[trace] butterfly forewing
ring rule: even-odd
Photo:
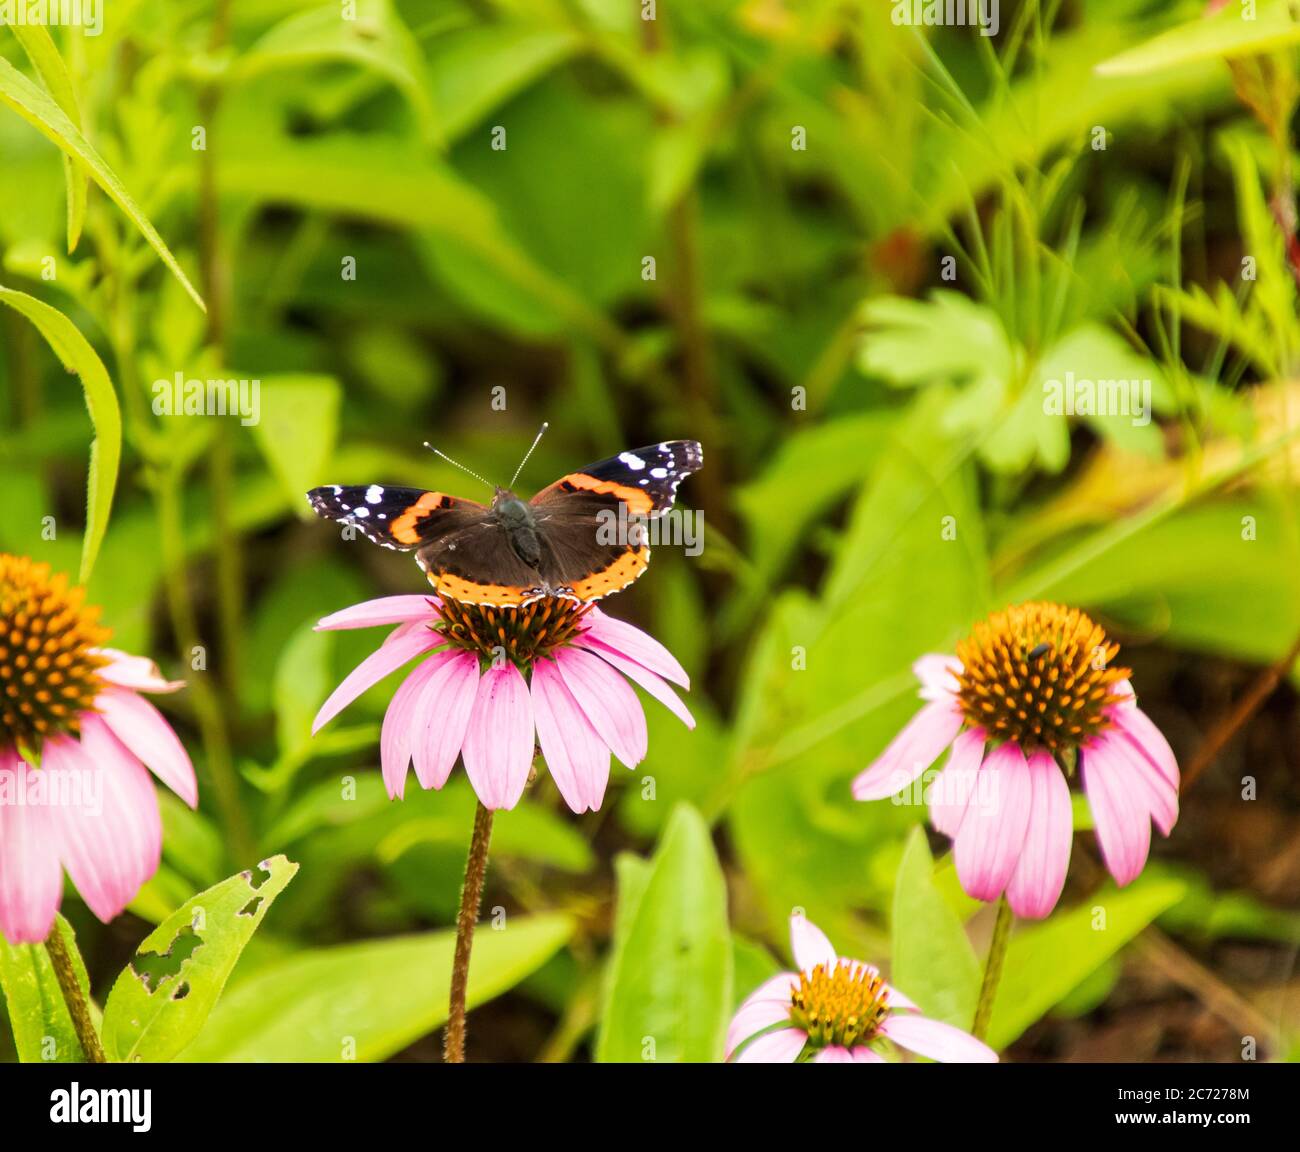
[[[329,485],[312,489],[308,494],[309,504],[318,516],[354,526],[372,541],[384,547],[397,550],[410,550],[475,522],[483,522],[491,511],[481,504],[446,494],[418,489],[374,484],[353,486]]]

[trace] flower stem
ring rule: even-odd
[[[993,935],[986,960],[984,972],[972,1033],[978,1039],[983,1041],[986,1037],[1001,976],[1012,924],[1014,917],[1005,895],[999,899]]]
[[[57,920],[45,943],[45,947],[50,959],[77,1036],[87,1060],[93,1063],[106,1063],[107,1059],[92,1020],[88,1004],[77,976],[73,960],[63,936],[60,924]]]
[[[451,983],[449,1015],[444,1040],[444,1060],[450,1063],[464,1063],[466,998],[471,948],[487,869],[493,813],[478,801],[457,922],[457,934]]]

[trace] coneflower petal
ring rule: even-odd
[[[380,753],[382,776],[390,798],[402,798],[408,769],[411,763],[413,737],[416,729],[415,720],[421,693],[430,679],[442,665],[453,658],[450,652],[434,652],[421,662],[406,678],[396,691],[386,710],[381,730]]]
[[[479,662],[473,654],[461,651],[452,653],[451,658],[440,665],[421,691],[412,721],[413,733],[412,751],[414,770],[422,788],[442,789],[461,752],[479,686]]]
[[[145,657],[136,656],[111,648],[100,648],[93,651],[107,658],[110,662],[97,671],[100,678],[109,683],[134,690],[155,693],[170,693],[185,688],[185,680],[169,681],[163,677],[155,662]]]
[[[585,640],[601,644],[638,663],[667,680],[688,689],[690,685],[689,677],[683,667],[666,647],[651,636],[634,626],[594,609],[589,616],[590,625],[582,635]]]
[[[979,769],[983,761],[986,735],[981,729],[969,729],[960,733],[954,742],[946,765],[930,785],[928,791],[930,819],[935,829],[955,840],[960,829],[970,797],[977,784]]]
[[[312,734],[316,732],[367,690],[422,652],[430,650],[442,642],[442,637],[434,631],[423,629],[418,632],[398,637],[384,644],[359,664],[335,689],[322,706],[313,723]]]
[[[610,768],[610,748],[597,732],[565,684],[562,674],[552,659],[540,659],[533,666],[531,682],[535,720],[540,747],[548,769],[566,803],[574,813],[600,809],[607,785]]]
[[[43,765],[70,777],[80,777],[81,795],[53,809],[64,864],[86,905],[104,923],[118,916],[160,864],[162,832],[157,794],[145,768],[96,715],[83,717],[81,744],[62,737],[48,741],[43,751]]]
[[[758,1037],[746,1046],[734,1059],[734,1063],[794,1063],[807,1042],[807,1033],[797,1028],[786,1028],[777,1030]]]
[[[579,641],[579,646],[586,647],[639,686],[671,711],[692,731],[696,726],[693,716],[670,686],[661,677],[604,645],[583,645]]]
[[[1044,751],[1038,751],[1029,758],[1028,765],[1032,788],[1031,809],[1024,845],[1006,891],[1011,908],[1019,916],[1030,919],[1043,919],[1055,908],[1064,886],[1071,854],[1073,833],[1073,815],[1068,783],[1053,757]]]
[[[954,1063],[997,1062],[996,1053],[986,1045],[960,1029],[942,1022],[915,1015],[890,1015],[880,1027],[880,1032],[901,1046],[915,1053],[937,1061]]]
[[[1117,755],[1108,743],[1095,742],[1080,751],[1081,777],[1091,810],[1102,855],[1108,869],[1119,886],[1125,886],[1141,873],[1149,852],[1151,821],[1148,805],[1140,784],[1131,781],[1131,769],[1125,760]]]
[[[954,860],[963,889],[973,898],[986,901],[995,899],[1005,890],[1024,846],[1032,799],[1032,788],[1027,761],[1018,746],[1007,742],[989,753],[980,770],[980,778],[970,799],[954,845]],[[987,773],[988,786],[983,785]]]
[[[506,663],[499,667],[489,668],[480,678],[462,749],[466,771],[482,803],[490,809],[512,809],[518,802],[526,786],[534,752],[534,721],[531,696],[523,676],[513,664]]]
[[[197,808],[198,786],[194,768],[186,750],[165,717],[148,701],[131,690],[112,687],[100,693],[94,702],[99,714],[115,736],[127,749],[190,807]]]
[[[554,658],[566,685],[596,731],[626,767],[633,768],[645,757],[648,746],[648,735],[644,713],[635,693],[619,673],[603,660],[588,650],[572,647],[557,651]]]
[[[822,930],[801,914],[795,914],[790,917],[791,950],[796,963],[802,972],[811,973],[818,964],[822,965],[829,971],[834,970],[839,961],[838,953]]]
[[[897,794],[919,777],[954,740],[964,721],[954,701],[940,700],[928,704],[918,712],[872,764],[855,778],[852,787],[853,797],[863,801],[881,799]]]
[[[434,621],[440,615],[434,597],[423,595],[396,595],[374,599],[350,606],[323,618],[313,627],[316,631],[361,628],[423,620]]]
[[[43,804],[30,805],[18,802],[18,794],[26,789],[28,775],[35,772],[16,752],[0,748],[0,788],[10,796],[0,807],[0,933],[13,944],[36,943],[48,938],[62,894],[62,874],[58,853],[58,843],[50,808]]]

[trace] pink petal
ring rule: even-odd
[[[1162,733],[1144,712],[1135,706],[1128,708],[1121,707],[1111,714],[1117,727],[1160,774],[1168,785],[1177,792],[1180,786],[1180,773],[1174,753]]]
[[[441,789],[446,782],[462,749],[479,687],[479,661],[471,652],[459,651],[441,664],[420,693],[412,721],[414,734],[412,749],[415,774],[423,788]]]
[[[852,785],[853,796],[860,801],[878,800],[897,794],[919,777],[954,740],[962,726],[962,717],[953,700],[947,699],[928,704],[917,713],[871,765],[856,777]]]
[[[531,685],[538,740],[549,771],[566,803],[576,813],[599,809],[606,789],[610,767],[610,749],[592,726],[587,717],[565,685],[562,674],[552,659],[542,659],[534,662]]]
[[[315,630],[351,629],[424,620],[429,623],[435,622],[440,616],[435,599],[425,595],[396,595],[369,600],[346,608],[323,618],[315,626]]]
[[[927,795],[931,822],[936,830],[955,840],[961,826],[971,794],[976,787],[979,769],[983,761],[986,735],[982,729],[968,729],[961,732],[954,741],[947,764],[929,786]]]
[[[1150,846],[1150,816],[1146,797],[1141,785],[1134,782],[1128,763],[1116,754],[1109,743],[1096,741],[1080,753],[1081,776],[1092,814],[1103,858],[1116,883],[1122,887],[1138,876],[1145,865]]]
[[[672,682],[689,689],[689,676],[667,648],[645,632],[623,621],[610,617],[597,608],[587,618],[591,625],[583,634],[583,642],[595,642],[641,664],[645,668]]]
[[[725,1055],[728,1059],[738,1046],[757,1032],[788,1017],[791,1003],[791,991],[798,983],[797,973],[782,972],[765,981],[743,1001],[729,1024],[726,1042]]]
[[[635,767],[647,754],[648,738],[644,713],[634,691],[610,665],[589,651],[574,646],[556,652],[555,660],[566,685],[594,728],[620,761],[629,768]]]
[[[62,879],[55,828],[49,807],[43,804],[28,805],[19,799],[27,795],[29,777],[37,773],[18,754],[0,748],[0,932],[11,944],[38,943],[49,936],[61,898]]]
[[[416,715],[421,693],[431,678],[445,663],[454,658],[450,651],[434,652],[418,665],[407,677],[396,691],[385,713],[380,740],[382,775],[390,798],[401,798],[404,794],[404,786],[411,759],[411,751],[416,733]]]
[[[767,999],[748,1003],[738,1010],[731,1022],[728,1032],[726,1051],[727,1058],[747,1040],[764,1030],[778,1023],[789,1022],[790,1012],[790,1000],[788,995],[784,1000]]]
[[[811,973],[818,964],[824,965],[828,973],[833,971],[839,962],[839,956],[824,933],[803,915],[797,913],[790,916],[791,949],[796,963],[802,972]]]
[[[628,659],[609,648],[598,645],[583,645],[578,641],[579,646],[587,647],[669,709],[692,731],[696,726],[692,715],[674,691],[664,680],[638,663]]]
[[[1123,731],[1115,730],[1101,734],[1095,744],[1104,744],[1116,760],[1127,765],[1129,783],[1136,794],[1142,795],[1151,818],[1163,835],[1169,835],[1179,816],[1179,798],[1176,788],[1171,786],[1160,770]]]
[[[960,689],[955,674],[962,671],[961,661],[951,654],[928,654],[919,658],[912,666],[912,670],[922,685],[920,693],[921,698],[928,701],[933,701],[950,697]]]
[[[849,1049],[837,1046],[828,1046],[817,1052],[812,1058],[812,1062],[839,1063],[849,1063],[854,1062],[854,1058]]]
[[[96,916],[106,923],[118,915],[157,870],[161,856],[162,828],[156,792],[147,771],[97,716],[83,715],[81,745],[65,737],[45,742],[42,764],[73,782],[72,801],[59,804],[53,811],[64,864],[81,897]]]
[[[511,809],[517,804],[526,785],[534,753],[534,726],[531,697],[523,676],[513,664],[507,662],[499,667],[489,668],[480,679],[462,750],[466,771],[482,803],[490,809]]]
[[[1064,886],[1072,847],[1073,817],[1069,788],[1063,773],[1051,755],[1044,751],[1037,751],[1029,758],[1028,767],[1032,785],[1031,809],[1024,845],[1006,891],[1012,910],[1019,916],[1031,919],[1043,919],[1054,909]]]
[[[313,723],[312,732],[316,732],[364,692],[420,653],[431,649],[443,642],[440,634],[428,629],[420,629],[418,633],[409,634],[385,643],[357,666],[338,686],[322,706]]]
[[[994,1051],[967,1033],[950,1025],[916,1015],[890,1015],[881,1026],[879,1031],[901,1046],[930,1059],[943,1062],[997,1062],[998,1058]]]
[[[759,1037],[745,1047],[734,1059],[734,1063],[793,1063],[802,1051],[807,1039],[806,1033],[796,1028],[779,1029]]]
[[[107,656],[111,662],[98,670],[100,678],[116,686],[157,693],[170,693],[185,687],[185,680],[169,681],[162,676],[156,664],[147,658],[128,654],[112,648],[93,649],[96,655]]]
[[[886,1062],[883,1056],[868,1047],[862,1046],[853,1048],[851,1052],[854,1062],[882,1063]]]
[[[127,749],[190,807],[198,808],[198,789],[196,776],[190,757],[168,721],[151,703],[131,690],[122,688],[111,688],[100,693],[95,702],[96,709],[113,734]]]
[[[1027,762],[1019,746],[1005,742],[990,753],[985,760],[954,845],[954,860],[962,888],[973,898],[987,901],[995,899],[1003,892],[1013,873],[1025,841],[1032,798],[1032,786]]]

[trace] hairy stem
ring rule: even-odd
[[[450,1063],[464,1063],[466,998],[471,950],[487,870],[493,815],[482,803],[478,801],[457,920],[457,935],[452,974],[449,1013],[444,1042],[444,1060]]]
[[[999,900],[993,935],[986,961],[972,1033],[977,1038],[983,1041],[986,1037],[999,985],[1014,915],[1004,894]]]
[[[44,945],[50,959],[77,1036],[87,1060],[93,1063],[106,1063],[107,1059],[91,1017],[88,1002],[78,979],[72,956],[63,937],[61,924],[58,919]]]

